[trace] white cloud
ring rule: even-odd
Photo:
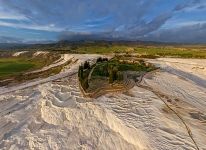
[[[206,21],[186,21],[184,22],[180,22],[176,24],[176,28],[177,27],[190,26],[198,24],[205,24],[206,22]]]
[[[0,13],[0,19],[6,19],[19,20],[28,20],[25,16],[16,14],[1,12]]]
[[[15,28],[28,29],[34,30],[45,31],[57,32],[61,32],[65,30],[63,28],[59,28],[52,25],[53,26],[49,25],[39,25],[31,24],[17,23],[13,23],[2,21],[0,21],[0,26],[11,27]]]
[[[11,9],[7,9],[3,8],[3,5],[2,7],[0,3],[0,19],[4,19],[19,20],[27,20],[29,19],[22,14],[20,14],[16,12]]]
[[[206,21],[202,20],[180,20],[174,19],[176,20],[169,20],[166,24],[161,27],[161,29],[171,29],[178,28],[186,26],[190,26],[200,24],[198,25],[205,24],[206,22]]]

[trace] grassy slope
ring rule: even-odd
[[[17,74],[21,72],[26,71],[32,68],[37,67],[37,64],[36,63],[25,59],[15,58],[5,58],[7,59],[1,58],[0,61],[0,77],[9,76],[15,74]]]
[[[27,71],[31,71],[34,70],[39,69],[46,65],[46,60],[42,59],[31,59],[23,57],[24,58],[17,58],[11,57],[9,58],[0,58],[0,79],[4,79],[10,77],[15,76]]]

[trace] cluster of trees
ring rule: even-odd
[[[109,83],[112,83],[117,80],[120,81],[124,80],[123,79],[123,75],[122,72],[119,71],[119,69],[118,65],[109,63],[107,58],[103,58],[99,57],[97,60],[97,62],[106,62],[108,63],[103,63],[98,65],[96,69],[97,69],[95,73],[97,76],[101,76],[108,77],[109,79]],[[89,88],[88,77],[91,70],[91,67],[89,62],[87,61],[85,61],[84,64],[80,65],[79,67],[78,74],[79,80],[81,84],[81,85],[85,90]]]
[[[108,77],[109,76],[108,67],[108,63],[104,64],[99,64],[94,71],[95,73],[95,75],[100,76]]]
[[[83,65],[83,69],[90,69],[91,67],[89,62],[87,61],[85,61]]]
[[[83,79],[84,75],[83,74],[84,70],[82,65],[79,66],[78,75],[79,79]]]
[[[85,61],[84,64],[80,65],[79,67],[78,74],[79,80],[83,88],[86,89],[89,87],[88,78],[88,77],[90,70],[89,70],[91,67],[89,62],[87,61]]]
[[[117,76],[118,68],[115,66],[112,65],[108,67],[109,77],[109,83],[113,83],[116,79],[117,81]]]
[[[98,76],[108,77],[109,79],[109,83],[113,83],[115,80],[119,80],[119,81],[123,80],[123,76],[121,72],[120,73],[118,65],[107,63],[103,64],[99,64],[96,69],[95,74]]]
[[[87,61],[85,61],[83,65],[82,63],[79,67],[78,73],[78,77],[81,79],[85,78],[84,77],[84,71],[88,69],[91,69],[90,63]]]
[[[109,83],[113,83],[114,81],[119,80],[119,81],[123,80],[123,75],[120,71],[119,72],[118,65],[108,63],[108,59],[109,58],[105,58],[99,57],[96,62],[99,63],[103,62],[107,62],[107,63],[103,63],[103,65],[99,65],[98,68],[98,72],[95,73],[100,76],[104,76],[109,78]]]
[[[114,81],[119,80],[119,81],[123,80],[123,74],[119,71],[117,66],[113,65],[109,65],[111,66],[108,66],[109,79],[109,83],[113,83]]]
[[[107,62],[108,60],[108,58],[104,58],[101,57],[97,58],[97,62],[96,60],[97,64],[99,62]]]

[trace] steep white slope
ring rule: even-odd
[[[168,62],[167,59],[152,61],[160,66],[163,70],[154,74],[145,76],[141,87],[136,86],[126,93],[118,93],[108,94],[97,99],[87,99],[83,98],[79,90],[76,75],[71,75],[76,72],[79,64],[84,60],[94,61],[97,55],[87,55],[86,57],[79,55],[73,55],[81,61],[79,61],[65,70],[65,73],[71,73],[69,77],[61,79],[64,76],[59,76],[58,80],[49,80],[35,86],[29,86],[25,89],[17,88],[18,90],[0,95],[0,149],[60,149],[100,149],[111,150],[116,149],[131,150],[135,149],[139,150],[158,150],[162,149],[167,150],[185,149],[194,150],[198,148],[202,150],[206,149],[206,114],[205,110],[206,106],[206,90],[204,85],[192,79],[197,76],[199,81],[206,81],[203,74],[190,70],[194,67],[196,67],[199,61],[190,68],[184,68],[183,73],[177,71],[181,66],[184,61],[176,59],[179,63]],[[186,126],[191,130],[192,138],[191,137]],[[194,75],[192,76],[185,76],[185,73]],[[185,60],[186,64],[191,61]],[[183,119],[181,120],[178,115]]]
[[[128,127],[123,121],[118,118],[109,110],[96,103],[90,102],[86,102],[86,99],[82,98],[77,86],[78,86],[76,78],[72,77],[73,79],[55,83],[48,83],[34,88],[30,88],[22,91],[15,92],[13,96],[9,94],[2,96],[1,107],[1,126],[0,130],[1,136],[1,141],[0,148],[7,149],[13,148],[22,149],[51,149],[77,149],[81,148],[90,149],[135,149],[147,149],[147,146],[144,141],[144,135],[141,130],[132,127]]]

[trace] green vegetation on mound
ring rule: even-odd
[[[142,76],[145,73],[156,69],[153,65],[146,63],[142,60],[140,59],[132,61],[127,61],[126,56],[125,59],[119,59],[119,57],[114,57],[114,58],[110,60],[106,59],[98,58],[96,64],[92,66],[90,66],[88,62],[86,62],[82,65],[79,68],[79,72],[78,74],[80,83],[85,92],[92,93],[98,92],[106,90],[106,91],[111,90],[111,91],[116,89],[119,90],[123,90],[128,89],[129,86],[131,89],[131,81],[128,80],[132,80],[136,81],[138,77]]]

